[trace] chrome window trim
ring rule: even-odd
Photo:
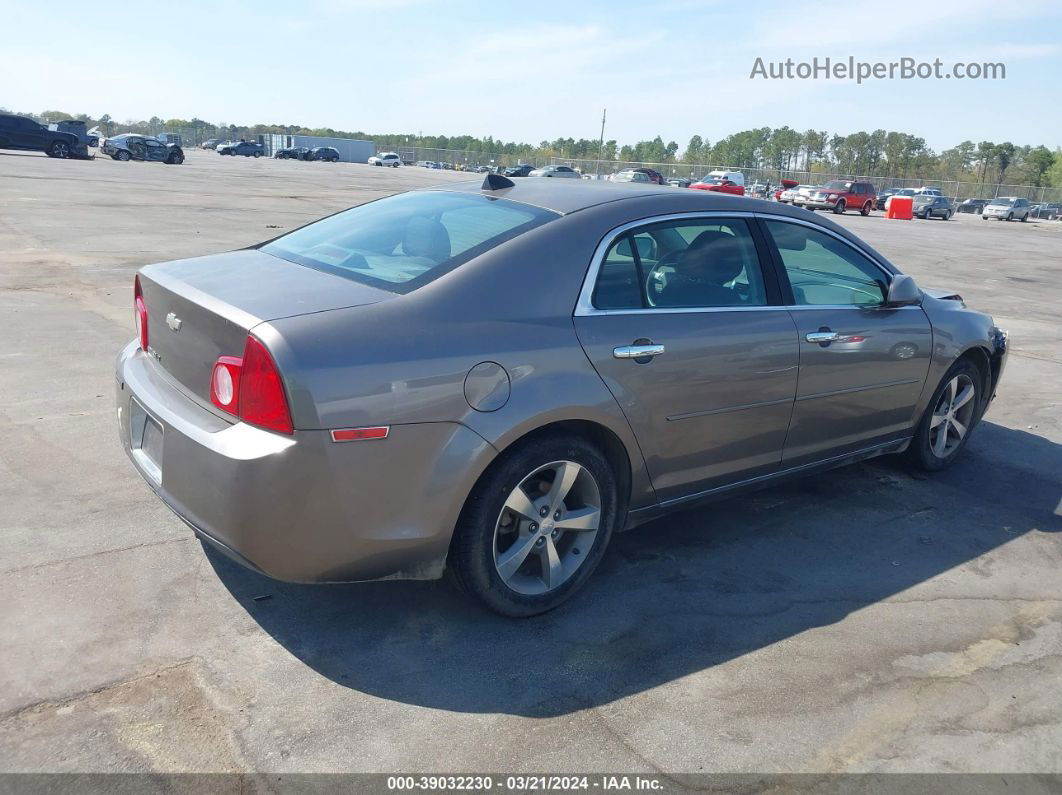
[[[723,219],[727,218],[747,220],[754,219],[757,214],[749,211],[706,211],[702,210],[653,216],[629,222],[614,228],[607,232],[595,250],[581,289],[574,313],[575,317],[605,315],[658,314],[724,312],[763,310],[785,310],[783,306],[715,307],[684,307],[609,309],[599,309],[593,306],[592,297],[597,278],[606,254],[617,238],[633,229],[670,221],[683,221],[703,219]]]
[[[682,314],[764,311],[794,311],[841,309],[852,309],[862,311],[873,311],[880,307],[849,304],[835,305],[801,305],[797,304],[725,307],[670,307],[599,309],[593,306],[592,297],[598,274],[607,252],[617,238],[633,229],[670,221],[731,218],[748,220],[779,221],[808,227],[832,236],[866,259],[883,273],[888,284],[896,274],[885,267],[874,257],[841,235],[813,221],[768,213],[744,211],[692,211],[654,216],[625,223],[608,231],[595,249],[590,266],[584,279],[574,313],[576,317],[605,315]],[[919,308],[908,306],[895,309]],[[768,244],[775,245],[772,239]]]

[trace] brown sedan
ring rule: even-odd
[[[833,222],[787,206],[717,193],[572,180],[510,180],[490,174],[486,181],[411,192],[357,206],[250,249],[144,267],[137,276],[134,293],[138,334],[116,361],[120,435],[137,469],[166,503],[206,541],[271,577],[306,582],[439,577],[449,568],[460,585],[499,613],[528,616],[555,607],[581,587],[600,561],[613,533],[718,495],[887,453],[905,453],[914,465],[934,471],[955,461],[993,396],[1005,362],[1006,335],[953,293],[924,291],[877,252]]]

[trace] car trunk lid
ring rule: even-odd
[[[139,276],[148,318],[148,351],[173,380],[205,405],[210,405],[210,376],[219,356],[242,356],[248,332],[261,323],[276,319],[374,303],[396,297],[388,292],[283,260],[253,248],[222,254],[150,265],[141,270]]]

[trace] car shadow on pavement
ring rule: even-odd
[[[944,473],[911,476],[896,459],[884,458],[678,513],[615,537],[609,553],[585,589],[568,604],[544,616],[522,620],[500,619],[460,595],[447,582],[387,582],[326,586],[304,586],[279,583],[241,567],[206,546],[207,555],[223,583],[260,626],[297,658],[333,681],[368,694],[405,703],[460,712],[555,716],[614,701],[718,664],[814,628],[843,620],[849,614],[966,563],[973,567],[971,576],[994,576],[976,559],[1026,533],[1062,531],[1059,509],[1062,446],[1036,435],[984,422],[960,462]]]

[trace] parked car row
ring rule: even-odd
[[[339,151],[332,147],[317,147],[311,148],[303,147],[279,148],[273,155],[274,159],[292,159],[310,161],[339,162],[340,158]]]

